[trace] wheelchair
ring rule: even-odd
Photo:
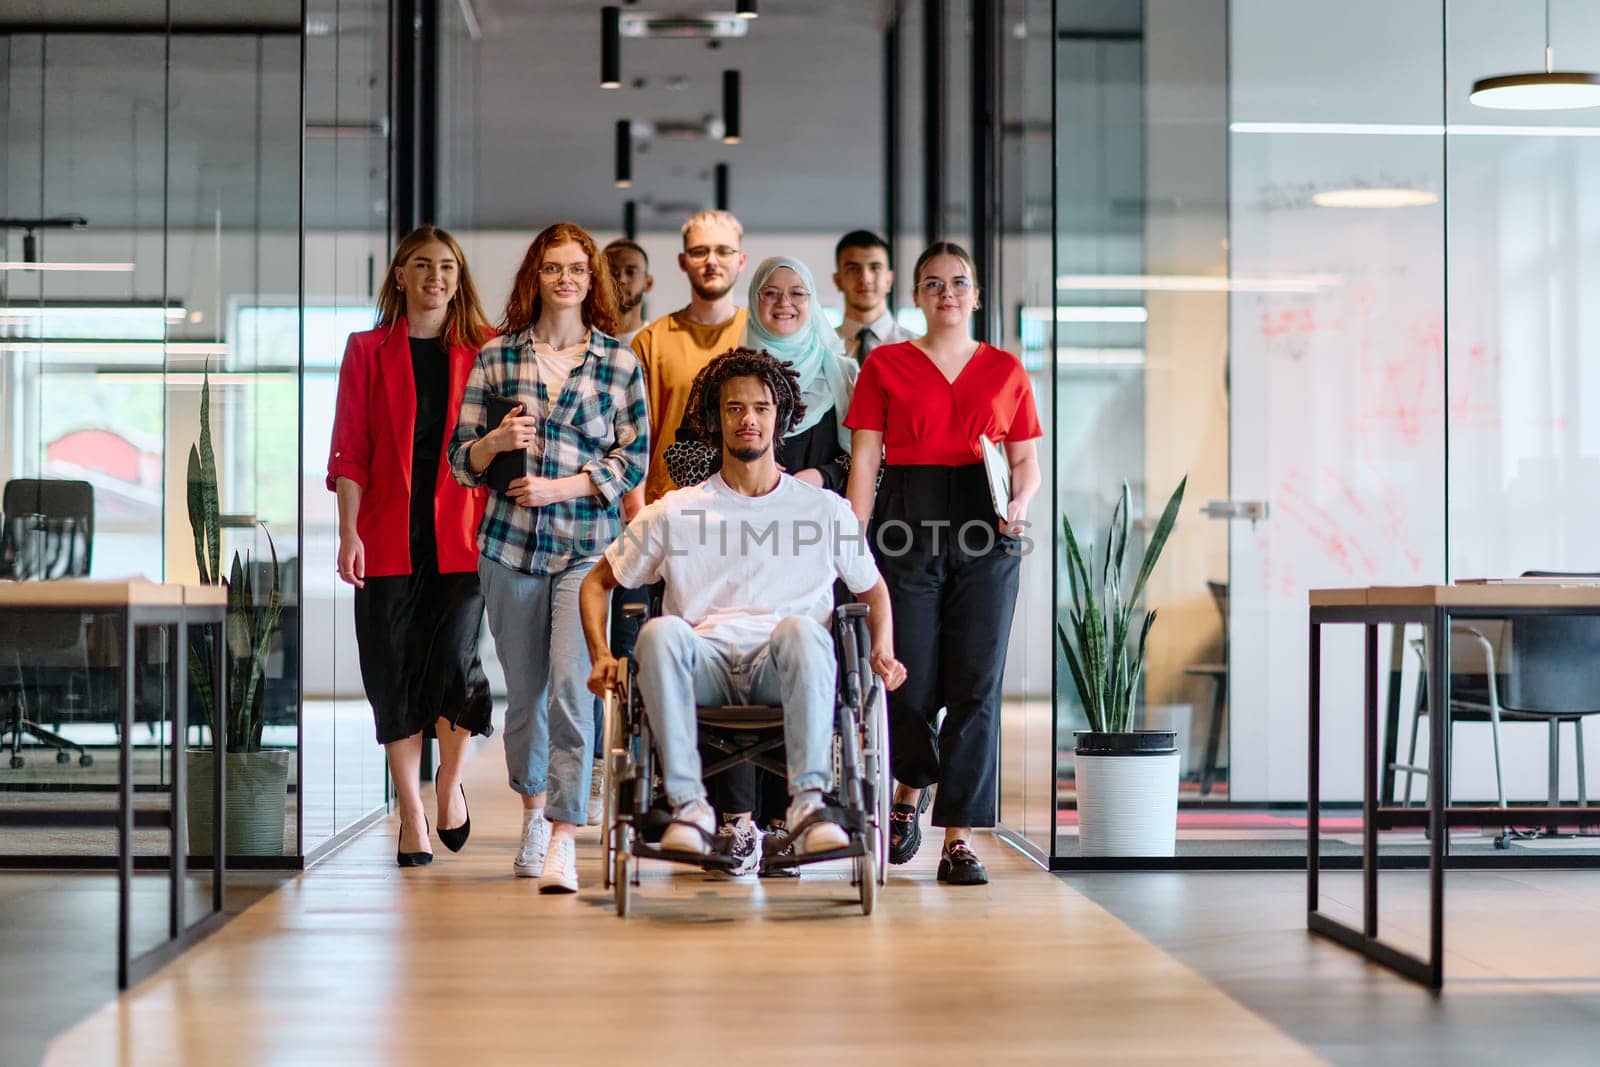
[[[793,835],[804,832],[811,822],[763,837],[761,867],[763,872],[849,858],[852,862],[852,884],[864,915],[872,914],[879,888],[886,883],[890,801],[887,701],[882,682],[871,670],[866,604],[852,603],[835,608],[833,634],[838,665],[833,754],[833,791],[825,795],[821,815],[843,827],[849,840],[844,848],[800,855],[786,849]],[[731,871],[736,860],[725,852],[696,853],[663,849],[658,842],[671,820],[648,719],[637,685],[637,667],[631,656],[624,659],[615,690],[604,701],[604,815],[602,820],[606,887],[613,890],[618,917],[629,916],[641,860],[652,859],[692,865],[708,871]],[[783,708],[775,706],[731,705],[697,708],[701,749],[721,756],[702,767],[706,779],[745,761],[787,779],[787,767],[775,755],[784,745]],[[652,614],[645,604],[624,606],[624,617],[642,621]]]

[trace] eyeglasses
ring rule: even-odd
[[[544,263],[539,267],[539,272],[542,276],[553,279],[557,278],[565,273],[576,279],[586,278],[590,273],[589,265],[583,263],[578,263],[567,265],[552,263]]]
[[[741,250],[730,246],[723,245],[714,247],[700,246],[685,249],[683,255],[691,263],[703,263],[714,254],[720,260],[729,260],[739,255]]]
[[[918,283],[918,289],[924,294],[930,296],[939,296],[945,292],[947,283],[944,279],[934,278],[927,278]],[[949,282],[950,286],[958,296],[970,292],[973,286],[971,281],[964,277],[958,277]]]
[[[793,305],[802,305],[808,302],[811,296],[810,291],[800,288],[790,289],[786,291],[775,287],[764,287],[757,292],[759,300],[766,303],[775,303],[786,296]]]

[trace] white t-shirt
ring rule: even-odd
[[[750,650],[768,641],[779,619],[804,614],[828,626],[833,608],[833,582],[837,578],[858,595],[873,587],[880,578],[860,525],[843,497],[782,474],[776,489],[760,497],[747,497],[732,490],[718,473],[700,484],[671,491],[643,509],[605,553],[616,577],[623,586],[639,587],[665,578],[664,611],[685,618],[699,635],[727,647]]]
[[[587,338],[563,349],[555,349],[546,342],[534,341],[531,347],[539,377],[544,387],[548,408],[544,410],[538,410],[537,398],[531,397],[525,399],[526,414],[542,419],[546,417],[547,410],[555,406],[573,370],[581,364],[588,350]],[[542,436],[536,435],[527,452],[535,459],[542,457],[543,445]]]

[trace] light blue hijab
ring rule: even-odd
[[[805,417],[785,436],[790,437],[810,429],[831,409],[835,411],[839,443],[847,451],[851,443],[850,431],[844,425],[859,368],[854,361],[844,359],[844,344],[817,306],[817,290],[812,273],[800,260],[779,255],[762,261],[754,273],[749,288],[747,326],[743,342],[746,347],[764,349],[777,359],[788,363],[799,374],[801,395],[806,408]],[[787,337],[780,337],[768,331],[758,319],[759,292],[776,270],[783,267],[792,269],[812,296],[806,308],[806,320],[800,329]]]

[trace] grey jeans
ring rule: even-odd
[[[491,632],[506,677],[507,695],[504,742],[509,784],[514,791],[527,797],[548,791],[545,813],[550,820],[581,825],[586,821],[596,700],[586,689],[591,665],[579,614],[579,586],[594,563],[585,560],[555,574],[526,574],[480,556],[478,569]]]
[[[767,643],[749,652],[734,651],[699,636],[683,618],[665,615],[646,622],[635,644],[639,685],[659,752],[668,800],[674,807],[705,796],[698,745],[697,705],[742,704],[783,705],[790,795],[806,790],[826,790],[830,787],[837,668],[832,638],[826,627],[807,616],[791,616],[780,620]]]

